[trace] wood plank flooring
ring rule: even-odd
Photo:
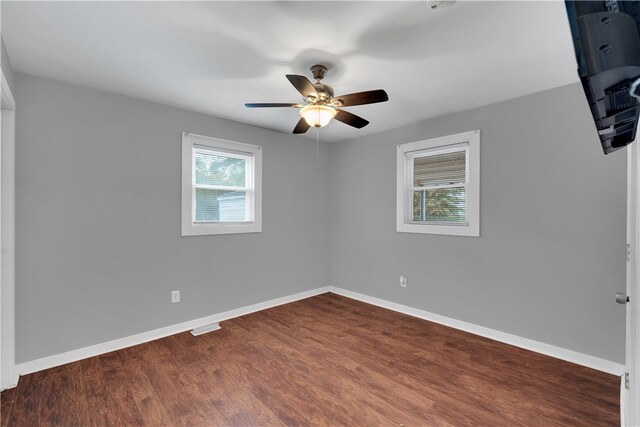
[[[221,330],[196,337],[188,332],[22,377],[17,388],[1,393],[1,426],[132,426],[219,426],[341,425],[430,426],[469,425],[500,426],[619,425],[619,381],[617,377],[332,294],[326,294],[223,322]]]

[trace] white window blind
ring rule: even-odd
[[[466,224],[466,195],[467,173],[467,159],[468,147],[465,145],[443,150],[428,150],[416,153],[409,153],[408,157],[412,163],[412,177],[413,185],[411,189],[412,221],[417,222],[433,222]]]
[[[250,220],[247,209],[248,193],[250,189],[247,185],[247,168],[252,160],[251,156],[219,152],[202,148],[195,148],[194,156],[195,222],[236,221],[246,221]]]

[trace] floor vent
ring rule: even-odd
[[[218,322],[214,323],[208,324],[195,328],[191,331],[192,335],[196,336],[221,329],[221,328]]]

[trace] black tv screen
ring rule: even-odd
[[[578,65],[578,71],[595,123],[604,153],[608,154],[621,148],[634,141],[636,134],[640,109],[639,101],[629,92],[633,83],[640,78],[640,1],[589,1],[565,1]]]

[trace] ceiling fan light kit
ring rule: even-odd
[[[329,106],[318,104],[310,104],[300,109],[300,114],[305,120],[309,126],[318,128],[326,126],[337,113],[335,109]]]
[[[359,129],[369,124],[368,121],[343,109],[345,107],[384,102],[389,99],[387,93],[381,89],[343,95],[334,97],[334,91],[332,87],[321,82],[328,70],[326,66],[319,64],[310,67],[313,77],[317,80],[314,84],[304,76],[290,74],[286,76],[289,81],[302,95],[306,104],[280,103],[246,103],[245,107],[252,108],[287,107],[300,108],[301,118],[293,130],[294,134],[306,133],[310,127],[320,128],[326,126],[333,118],[348,125]]]

